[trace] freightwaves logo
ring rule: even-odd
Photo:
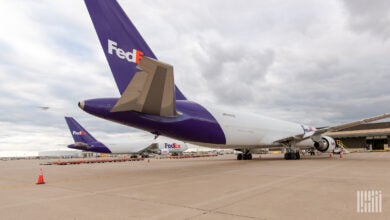
[[[72,131],[72,133],[73,135],[82,136],[86,135],[86,132],[85,131],[81,131],[77,132],[78,131]]]
[[[112,55],[113,55],[114,50],[116,55],[116,56],[121,59],[125,59],[129,62],[132,62],[138,64],[142,58],[144,54],[143,52],[135,49],[132,50],[132,52],[128,51],[127,52],[122,49],[118,47],[117,42],[108,39],[108,53]]]

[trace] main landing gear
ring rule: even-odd
[[[284,156],[285,159],[288,160],[298,160],[300,159],[300,155],[299,151],[294,148],[286,148],[286,152]]]
[[[237,154],[237,160],[252,160],[252,154],[247,150],[243,153],[241,153]]]

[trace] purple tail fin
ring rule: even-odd
[[[136,67],[140,60],[145,56],[157,59],[153,52],[149,47],[116,0],[85,0],[86,5],[108,62],[120,93],[122,94],[132,79],[135,73],[139,71]],[[175,95],[177,100],[186,100],[186,98],[175,85]]]
[[[97,142],[97,140],[86,130],[74,119],[71,117],[65,117],[65,119],[67,123],[72,136],[75,142],[80,142],[88,144],[95,142]]]
[[[74,119],[71,117],[65,117],[65,119],[67,123],[70,130],[70,132],[74,140],[75,144],[68,145],[69,148],[94,152],[103,153],[112,153],[110,149],[102,143],[98,141],[86,130]]]

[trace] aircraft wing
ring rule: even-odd
[[[275,143],[284,144],[288,144],[294,142],[299,142],[309,138],[311,138],[314,140],[319,140],[321,137],[321,135],[327,132],[333,131],[337,131],[356,126],[362,124],[364,124],[383,119],[388,118],[390,117],[390,113],[372,117],[360,120],[339,125],[330,127],[327,127],[315,130],[313,134],[309,135],[302,134],[294,136],[292,136],[280,139],[276,141],[273,142]]]
[[[116,104],[111,110],[111,112],[136,111],[142,113],[168,117],[176,115],[176,106],[174,82],[173,69],[171,65],[163,63],[154,59],[145,56],[140,62],[137,68],[141,69],[141,72],[137,72]]]
[[[279,144],[286,145],[293,142],[299,142],[306,139],[310,137],[311,136],[304,137],[304,135],[298,135],[294,136],[291,136],[281,139],[274,141],[274,144]]]
[[[344,129],[356,126],[362,124],[364,124],[379,120],[390,117],[390,113],[389,113],[381,115],[368,118],[357,121],[347,123],[331,127],[319,129],[315,131],[314,135],[322,134],[326,132],[343,130]]]

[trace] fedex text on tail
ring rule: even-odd
[[[132,52],[128,51],[127,52],[120,48],[118,46],[117,42],[108,39],[108,53],[112,55],[114,54],[114,50],[116,55],[116,56],[121,59],[125,59],[129,62],[132,62],[138,64],[142,58],[144,54],[143,52],[135,49],[132,50]]]

